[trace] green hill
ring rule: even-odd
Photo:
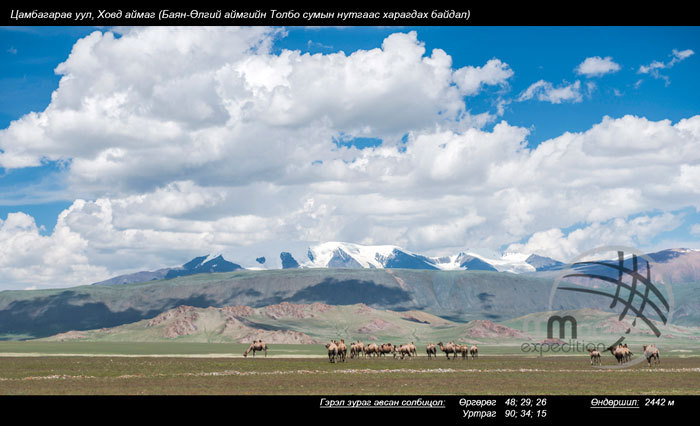
[[[547,310],[552,280],[508,273],[481,271],[442,271],[395,269],[390,270],[354,269],[297,269],[293,270],[247,271],[194,275],[172,279],[113,286],[83,286],[64,289],[0,292],[0,339],[19,339],[45,337],[72,330],[80,331],[114,327],[156,317],[161,313],[182,305],[201,308],[243,305],[255,308],[288,302],[298,304],[321,303],[331,305],[351,305],[361,303],[376,309],[400,311],[415,310],[435,315],[451,321],[463,322],[477,319],[497,322]],[[555,309],[576,309],[584,307],[606,310],[609,300],[597,296],[571,292],[558,292]]]
[[[468,323],[458,323],[419,311],[396,311],[375,309],[363,304],[336,306],[319,303],[305,304],[284,303],[257,308],[245,306],[228,306],[220,308],[198,308],[182,306],[164,312],[153,318],[111,328],[83,331],[72,331],[41,339],[48,341],[135,342],[241,343],[262,339],[267,343],[284,344],[321,344],[333,339],[344,339],[348,342],[357,340],[380,343],[391,342],[395,343],[453,341],[476,343],[514,341],[531,341],[531,336],[487,320],[475,320]]]

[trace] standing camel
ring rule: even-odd
[[[426,352],[428,356],[429,360],[431,357],[436,357],[436,349],[437,351],[435,344],[431,343],[429,343],[426,347]]]
[[[379,356],[379,347],[376,343],[371,343],[364,347],[365,355],[369,355],[370,356],[375,355]]]
[[[463,345],[456,344],[454,345],[455,353],[455,357],[459,354],[461,355],[463,359],[468,359],[469,347],[467,344]]]
[[[456,353],[455,346],[453,343],[449,343],[446,345],[442,345],[444,344],[440,341],[438,345],[442,351],[446,354],[447,359],[450,359],[449,354],[453,352],[454,355],[452,359],[456,359]]]
[[[244,357],[247,357],[248,353],[253,352],[253,357],[255,357],[255,353],[258,351],[264,351],[265,356],[266,358],[268,346],[261,340],[255,340],[248,348],[244,353]]]
[[[332,341],[331,342],[326,344],[325,347],[327,348],[329,361],[331,363],[335,363],[335,360],[338,355],[338,348],[336,344]]]
[[[660,364],[660,354],[658,348],[656,348],[654,344],[650,345],[643,345],[644,355],[648,362],[648,365],[650,368],[653,360],[655,364]]]
[[[417,350],[415,345],[414,342],[411,342],[411,343],[407,345],[410,352],[412,356],[417,356]]]
[[[627,362],[631,360],[633,354],[626,344],[622,345],[625,362]]]
[[[406,354],[410,358],[412,357],[411,350],[409,345],[401,345],[397,347],[394,353],[394,357],[395,359],[398,353],[403,360]]]
[[[364,354],[365,356],[364,345],[361,341],[357,341],[359,342],[351,343],[350,350],[350,358],[359,357]]]
[[[342,362],[345,362],[346,357],[347,353],[347,347],[344,341],[344,339],[341,339],[340,342],[334,341],[337,347],[338,351],[338,356]]]
[[[379,356],[382,356],[391,353],[393,354],[395,352],[396,348],[392,343],[387,343],[379,346]]]
[[[472,357],[472,359],[478,358],[478,349],[477,345],[472,345],[469,351]]]
[[[601,363],[601,356],[600,352],[596,349],[592,349],[588,349],[590,355],[591,365],[600,365]]]
[[[611,346],[607,348],[616,359],[619,365],[625,362],[624,360],[625,356],[624,352],[622,348],[622,345],[618,345],[618,347],[614,348]]]

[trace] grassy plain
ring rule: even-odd
[[[700,353],[694,350],[663,354],[660,366],[649,368],[644,363],[620,370],[600,369],[590,366],[587,355],[545,356],[518,354],[514,347],[483,348],[480,358],[448,360],[443,355],[431,360],[421,353],[417,359],[355,359],[333,364],[328,362],[322,345],[274,345],[267,357],[241,358],[244,345],[226,344],[219,345],[164,343],[147,344],[99,343],[0,342],[0,395],[374,395],[496,395],[621,394],[640,395],[700,394]],[[612,357],[603,355],[603,365],[613,365]]]

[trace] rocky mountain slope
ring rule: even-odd
[[[375,309],[363,304],[336,306],[320,303],[300,304],[284,303],[257,308],[246,306],[227,306],[219,308],[196,308],[189,306],[180,306],[162,313],[153,318],[111,328],[83,331],[72,331],[49,337],[43,340],[56,341],[80,340],[85,341],[118,341],[141,342],[175,341],[220,343],[227,342],[246,343],[261,339],[267,343],[302,344],[320,344],[330,340],[343,338],[347,342],[359,340],[366,342],[419,342],[458,341],[474,343],[515,340],[522,341],[533,340],[528,334],[487,320],[476,320],[465,324],[449,321],[436,316],[416,311],[401,312]]]
[[[363,303],[373,308],[401,311],[420,311],[454,321],[487,320],[497,322],[548,309],[555,275],[563,273],[556,270],[525,274],[489,271],[374,268],[295,268],[269,270],[202,273],[140,283],[74,287],[66,289],[0,292],[0,339],[43,337],[73,330],[78,331],[111,327],[144,320],[181,305],[203,308],[245,305],[255,308],[282,303],[322,303],[330,305],[348,305]],[[673,322],[680,325],[699,325],[700,286],[698,282],[680,282],[694,277],[698,251],[673,251],[666,253],[661,252],[658,264],[652,268],[652,273],[667,270],[673,291]],[[569,291],[557,291],[552,309],[576,309],[587,308],[610,311],[610,299],[593,294]],[[216,260],[218,256],[203,262],[203,258],[192,264],[198,266]],[[600,283],[588,283],[589,288]]]
[[[398,311],[375,309],[363,304],[336,306],[321,303],[301,304],[285,302],[257,308],[239,305],[216,308],[197,308],[190,306],[178,306],[152,318],[111,328],[81,331],[69,331],[42,339],[48,341],[137,342],[160,342],[167,341],[213,343],[248,343],[260,339],[269,344],[322,344],[332,339],[344,339],[348,341],[407,343],[411,341],[421,344],[451,341],[474,344],[516,345],[548,341],[564,343],[572,339],[571,329],[567,328],[564,340],[560,340],[559,329],[555,328],[553,339],[547,339],[547,321],[552,315],[571,316],[577,320],[579,351],[585,353],[585,344],[611,344],[624,334],[626,342],[639,345],[651,342],[668,347],[697,346],[700,342],[700,327],[655,324],[663,331],[659,339],[642,323],[635,326],[633,321],[626,319],[620,321],[616,314],[590,309],[534,313],[499,323],[488,320],[473,320],[466,323],[452,321],[420,311]]]
[[[235,305],[247,305],[255,308],[284,302],[297,303],[324,303],[330,305],[348,305],[362,303],[377,309],[418,310],[448,319],[460,320],[485,319],[496,321],[547,309],[552,281],[522,275],[485,271],[443,271],[396,269],[289,269],[285,270],[251,271],[190,275],[172,279],[112,286],[83,286],[66,289],[0,292],[0,337],[23,336],[43,337],[71,330],[84,330],[115,326],[154,317],[163,312],[181,305],[205,308]],[[587,296],[564,294],[559,302],[565,308],[577,308],[587,301]],[[599,306],[604,307],[607,300],[599,300]]]

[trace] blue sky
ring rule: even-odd
[[[398,30],[416,29],[428,52],[435,48],[443,49],[452,56],[454,68],[468,65],[481,64],[495,57],[509,64],[517,72],[510,84],[514,93],[524,90],[533,82],[542,79],[553,82],[582,80],[595,82],[599,86],[594,96],[584,102],[564,106],[533,102],[511,105],[504,117],[511,123],[534,128],[531,139],[532,144],[557,136],[566,131],[581,131],[600,121],[602,115],[618,116],[626,114],[642,115],[652,119],[670,119],[674,121],[698,113],[697,96],[700,92],[700,81],[697,77],[697,58],[689,58],[690,62],[669,71],[671,83],[666,87],[664,80],[646,79],[637,89],[633,85],[642,78],[637,72],[640,65],[646,65],[656,60],[669,61],[672,50],[691,48],[700,42],[700,30],[696,28],[669,27],[478,27],[466,29],[462,27],[385,28],[371,30],[355,27],[339,29],[331,28],[314,30],[294,28],[288,29],[288,35],[277,44],[278,49],[296,49],[312,53],[327,53],[341,50],[348,53],[358,49],[370,49],[379,45],[386,36]],[[593,56],[611,57],[623,67],[620,71],[598,78],[582,78],[573,71],[585,58]],[[478,111],[488,109],[492,96],[487,92],[470,102],[469,106]],[[615,96],[615,88],[623,95]]]
[[[273,109],[266,120],[274,120],[277,132],[266,137],[297,141],[306,132],[319,138],[319,145],[308,145],[309,156],[316,169],[293,165],[299,154],[285,148],[279,163],[251,166],[247,173],[244,166],[240,174],[214,173],[212,169],[221,165],[210,159],[207,166],[188,164],[179,169],[171,169],[163,163],[161,171],[117,170],[108,184],[99,162],[110,156],[131,155],[133,147],[119,138],[125,137],[115,130],[112,137],[106,129],[104,141],[93,142],[102,148],[92,151],[90,136],[84,141],[77,140],[90,133],[75,126],[74,145],[58,139],[43,153],[39,147],[26,150],[17,148],[24,141],[9,130],[21,129],[17,121],[29,122],[27,114],[34,113],[50,118],[51,94],[59,88],[59,80],[71,77],[76,85],[63,87],[51,107],[60,110],[70,104],[76,114],[93,114],[72,104],[80,95],[84,101],[110,84],[121,91],[128,100],[121,99],[117,110],[133,112],[137,106],[126,108],[134,92],[155,93],[153,90],[171,90],[158,84],[169,79],[168,69],[154,68],[149,73],[165,77],[142,84],[131,80],[139,61],[125,56],[122,71],[98,67],[114,67],[109,49],[118,49],[124,37],[136,47],[141,39],[131,38],[128,29],[118,29],[112,41],[104,36],[113,29],[87,27],[0,28],[0,130],[6,134],[0,139],[0,220],[7,221],[10,214],[21,212],[34,220],[39,237],[57,239],[55,229],[59,215],[66,209],[76,209],[76,199],[90,203],[109,199],[113,221],[110,230],[175,233],[172,223],[184,217],[223,220],[227,208],[239,209],[246,218],[255,217],[266,223],[274,218],[260,210],[283,192],[291,210],[304,211],[308,199],[317,207],[322,198],[328,215],[328,223],[318,219],[319,211],[306,218],[309,228],[300,234],[285,234],[286,240],[322,238],[356,239],[352,242],[403,243],[411,249],[437,252],[462,246],[488,246],[491,249],[532,249],[537,235],[562,229],[564,239],[574,231],[602,229],[620,219],[629,225],[639,217],[658,227],[625,238],[651,250],[669,244],[700,245],[699,193],[694,191],[692,179],[698,164],[693,157],[675,165],[679,177],[668,180],[690,185],[686,191],[669,197],[647,189],[642,190],[645,201],[618,214],[584,214],[573,207],[551,218],[536,214],[538,206],[517,218],[501,218],[489,226],[502,226],[497,237],[488,234],[490,215],[484,206],[504,202],[502,198],[486,199],[476,192],[457,193],[464,198],[461,207],[455,207],[455,216],[464,220],[462,242],[450,239],[441,242],[427,235],[429,229],[443,226],[440,216],[430,216],[430,187],[415,188],[415,195],[389,186],[375,191],[384,201],[424,206],[412,213],[391,218],[341,203],[339,198],[334,206],[330,192],[315,192],[341,181],[362,167],[368,182],[373,178],[368,175],[383,167],[385,177],[407,177],[404,171],[413,166],[380,165],[378,158],[387,158],[380,150],[392,147],[392,140],[408,145],[437,134],[439,128],[467,138],[468,129],[476,129],[484,135],[498,135],[504,122],[523,140],[523,147],[534,153],[546,141],[561,140],[561,147],[567,134],[584,134],[602,125],[605,115],[621,125],[623,116],[632,116],[644,122],[662,123],[670,119],[669,127],[699,114],[700,84],[698,54],[700,31],[697,27],[379,27],[252,29],[256,34],[240,36],[241,43],[252,43],[250,49],[230,54],[239,55],[227,63],[215,52],[201,60],[217,67],[205,69],[217,76],[254,66],[255,73],[247,75],[249,108],[273,107],[281,94],[302,83],[303,73],[296,75],[297,81],[276,82],[275,72],[288,73],[303,62],[311,72],[323,72],[313,67],[331,67],[346,61],[345,75],[333,81],[344,82],[351,72],[353,52],[380,49],[387,40],[398,40],[397,49],[421,45],[425,50],[421,60],[433,66],[434,50],[445,52],[451,62],[448,67],[454,75],[451,85],[439,89],[444,91],[445,112],[432,116],[429,107],[423,116],[394,120],[387,108],[397,108],[387,100],[379,100],[376,112],[372,105],[353,110],[369,97],[352,99],[352,90],[343,97],[325,99],[320,93],[307,100],[302,90],[284,101],[299,102],[302,110],[326,104],[312,116],[297,117],[298,107],[275,118]],[[129,205],[140,196],[145,200],[176,187],[183,200],[191,200],[194,195],[182,195],[184,186],[194,185],[192,191],[205,199],[179,216],[165,214],[158,224],[148,224],[133,214],[119,219],[117,206]],[[130,269],[104,260],[111,253],[130,250],[124,241],[101,242],[99,253],[84,252],[81,261],[96,275]],[[180,123],[179,129],[200,129],[181,137],[197,139],[213,126],[183,121],[169,106],[155,114],[165,133],[168,123]],[[225,84],[206,92],[207,82],[197,79],[197,63],[190,64],[177,81],[192,81],[193,91],[201,89],[204,105],[214,91],[235,90]],[[517,187],[514,193],[506,182],[492,192],[511,196],[508,202],[516,212],[520,196],[534,199],[546,197],[545,189],[530,198],[529,189]],[[158,256],[155,244],[147,252],[134,251],[133,259],[145,259],[140,268],[184,256],[183,251]],[[93,65],[85,56],[71,55],[77,42],[95,31],[102,32],[95,41]],[[576,70],[587,58],[605,59],[616,67],[614,70],[590,75]],[[384,80],[388,87],[395,83],[405,91],[422,84],[419,77],[411,84],[412,76],[388,75]],[[616,186],[613,183],[609,195],[635,193],[633,180]],[[362,233],[363,214],[372,215],[377,231]],[[239,94],[222,96],[220,113],[240,100]],[[243,203],[232,204],[241,191],[257,201],[243,207]],[[435,170],[409,179],[426,182],[440,174]],[[287,51],[300,51],[300,57],[282,66]],[[148,155],[171,155],[166,145],[153,149]],[[612,184],[601,174],[592,183],[602,188]],[[235,128],[234,115],[219,130],[224,133]],[[95,246],[85,229],[78,233],[88,247]],[[51,131],[67,131],[57,118]],[[487,63],[502,74],[486,76]],[[171,47],[152,44],[155,55]],[[460,85],[459,69],[472,79]],[[278,93],[258,104],[260,93]],[[349,169],[340,171],[333,161],[340,159]],[[546,98],[560,88],[564,98]],[[117,128],[120,117],[105,115]],[[547,254],[555,254],[562,245],[553,245]],[[101,94],[105,98],[118,91],[112,88]],[[386,91],[399,100],[402,91]],[[110,75],[113,80],[98,81],[100,75]],[[278,217],[276,223],[289,223],[291,219]],[[212,43],[226,43],[226,38],[214,38]],[[476,82],[473,72],[484,71]],[[322,65],[313,58],[330,59]],[[250,164],[262,154],[251,154]],[[414,229],[422,238],[408,236]],[[218,241],[218,250],[229,246]],[[389,229],[401,223],[401,231]],[[382,121],[378,118],[386,114],[391,119]],[[368,55],[363,61],[371,62],[375,58]],[[79,90],[81,84],[93,92]],[[275,173],[286,175],[281,182]],[[347,112],[333,116],[336,109]],[[425,102],[440,99],[432,95]],[[270,230],[272,236],[284,231]],[[453,184],[441,181],[442,188]],[[660,160],[664,165],[671,161],[666,158]],[[255,134],[266,135],[256,127]],[[561,252],[560,259],[572,253]],[[134,164],[144,157],[133,157]],[[441,194],[448,201],[450,193]]]

